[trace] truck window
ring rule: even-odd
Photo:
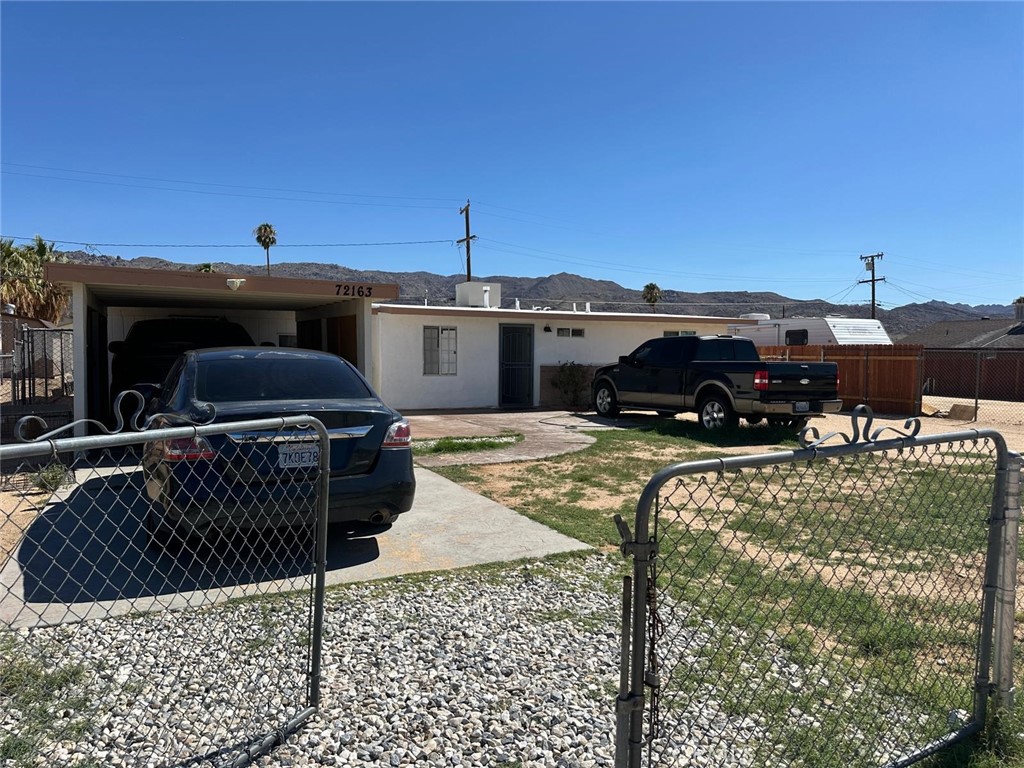
[[[808,333],[807,329],[795,329],[793,330],[787,330],[785,334],[785,344],[788,346],[800,346],[808,344]]]
[[[678,365],[680,358],[680,349],[678,343],[671,342],[666,338],[649,340],[634,353],[634,358],[649,366],[660,367]]]
[[[730,361],[734,360],[752,362],[760,360],[753,342],[747,339],[734,339],[724,338],[722,339],[707,339],[700,342],[697,356],[693,359],[708,361]]]

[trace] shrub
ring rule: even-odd
[[[556,372],[552,375],[550,382],[559,392],[563,405],[574,412],[583,410],[587,407],[590,378],[586,367],[573,361],[569,361],[564,363],[560,363]]]
[[[64,465],[60,463],[52,463],[41,469],[33,476],[33,484],[41,490],[49,492],[54,492],[70,482],[70,470]]]

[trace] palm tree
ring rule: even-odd
[[[265,249],[266,253],[267,276],[270,276],[270,264],[269,253],[270,247],[277,244],[276,229],[269,223],[262,223],[253,230],[253,234],[259,245]]]
[[[662,298],[662,292],[659,286],[656,283],[652,282],[644,286],[642,290],[642,299],[651,306],[652,312],[656,312],[655,304]]]
[[[45,264],[65,261],[63,255],[55,252],[53,243],[47,243],[38,234],[31,244],[15,246],[10,239],[0,240],[0,302],[14,304],[19,314],[56,323],[60,321],[69,303],[69,297],[57,286],[44,279]]]

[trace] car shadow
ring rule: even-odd
[[[74,487],[59,500],[53,500],[29,526],[16,554],[26,603],[74,603],[131,599],[300,578],[313,574],[314,535],[312,526],[262,531],[240,531],[220,534],[187,544],[177,553],[151,543],[144,523],[150,503],[143,490],[142,472],[119,474],[115,484],[108,478],[93,478]],[[331,525],[328,531],[327,570],[340,570],[373,561],[381,555],[375,535],[387,527],[362,529]]]
[[[583,419],[597,425],[610,425],[622,429],[634,429],[653,432],[672,437],[683,438],[711,446],[728,447],[784,445],[788,447],[798,446],[798,430],[794,427],[771,426],[764,421],[755,425],[742,423],[732,429],[706,430],[695,421],[640,412],[611,418],[605,418],[593,414],[581,415]]]

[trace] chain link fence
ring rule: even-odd
[[[1024,349],[983,348],[979,349],[927,349],[924,353],[924,380],[922,389],[925,403],[962,421],[980,421],[985,423],[1016,426],[1024,424]]]
[[[990,696],[1006,707],[1012,700],[1012,646],[1017,558],[1020,457],[1009,453],[998,432],[976,431],[917,437],[918,423],[907,421],[908,434],[889,439],[871,429],[870,412],[862,406],[853,415],[853,436],[831,435],[798,451],[677,464],[652,477],[638,505],[633,536],[619,517],[624,553],[634,558],[634,569],[624,588],[623,653],[618,704],[617,765],[786,766],[851,768],[908,765],[983,728]],[[862,434],[859,417],[868,417]]]
[[[5,766],[241,766],[270,749],[312,716],[318,704],[326,538],[328,441],[322,424],[306,416],[66,439],[0,447],[0,762]]]

